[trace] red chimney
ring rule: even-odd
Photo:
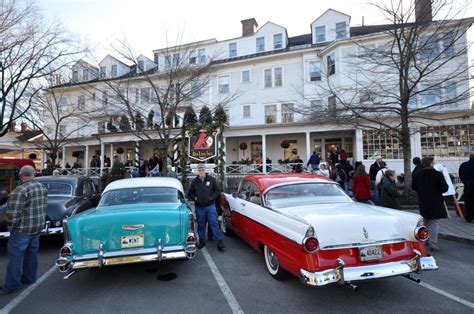
[[[431,22],[432,20],[432,0],[415,0],[415,18],[416,22]]]
[[[28,129],[28,124],[26,122],[22,122],[21,125],[21,132],[26,132]]]
[[[243,20],[241,21],[242,25],[242,36],[250,36],[254,34],[256,29],[258,26],[257,22],[254,17],[249,19]]]

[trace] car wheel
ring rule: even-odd
[[[232,231],[228,228],[229,224],[230,224],[229,217],[225,215],[220,216],[221,219],[219,219],[219,226],[223,234],[227,235],[225,236],[230,236],[232,235]]]
[[[278,280],[282,280],[287,278],[288,277],[288,273],[280,267],[280,264],[277,256],[273,251],[272,249],[265,245],[264,246],[264,257],[266,266],[268,271],[272,276],[274,278]]]

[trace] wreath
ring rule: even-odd
[[[247,148],[248,147],[246,142],[242,142],[239,144],[239,148],[242,150],[246,150]]]
[[[79,158],[82,152],[80,151],[73,151],[72,153],[72,157],[78,158],[78,156]]]
[[[37,157],[38,156],[34,153],[30,153],[29,155],[29,159],[35,160]]]
[[[280,145],[283,149],[285,149],[289,148],[290,144],[288,140],[283,140]]]
[[[124,149],[122,147],[118,147],[116,150],[117,153],[119,154],[123,154],[124,153]]]

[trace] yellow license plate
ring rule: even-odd
[[[121,239],[121,248],[126,248],[143,247],[144,245],[144,235],[142,234],[138,234],[140,235],[122,236]]]

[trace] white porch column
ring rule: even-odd
[[[360,129],[356,129],[355,132],[355,146],[354,159],[354,163],[357,161],[362,161],[363,159],[363,137],[362,130]]]
[[[41,149],[40,152],[40,164],[41,170],[44,169],[44,160],[45,162],[44,153],[44,149]]]
[[[311,156],[312,152],[310,137],[310,131],[307,131],[305,132],[306,136],[306,163],[308,162]]]
[[[85,148],[85,157],[83,167],[85,170],[85,174],[88,175],[89,173],[89,145],[86,145]]]
[[[321,141],[321,155],[320,157],[321,161],[327,161],[327,156],[325,144],[325,138],[322,138]]]
[[[109,167],[112,167],[114,162],[114,146],[111,142],[110,147],[110,163]]]
[[[21,149],[20,156],[21,159],[24,159],[24,149]]]
[[[104,157],[105,153],[104,144],[101,140],[100,151],[100,176],[102,176],[102,174],[104,166]]]
[[[421,136],[418,128],[411,128],[410,131],[412,132],[411,139],[411,152],[412,158],[417,157],[418,157],[422,158],[421,141]]]
[[[227,163],[227,150],[226,137],[223,136],[223,140],[224,150],[225,154],[223,158],[224,166],[224,173],[226,173]]]
[[[266,161],[267,157],[266,150],[266,136],[264,133],[262,136],[262,166],[263,173],[267,173],[267,165]]]
[[[66,148],[64,145],[62,148],[62,168],[65,168],[66,162]]]
[[[135,148],[134,153],[135,151],[134,162],[134,166],[138,168],[140,166],[140,162],[139,147],[139,142],[137,139],[135,142]]]

